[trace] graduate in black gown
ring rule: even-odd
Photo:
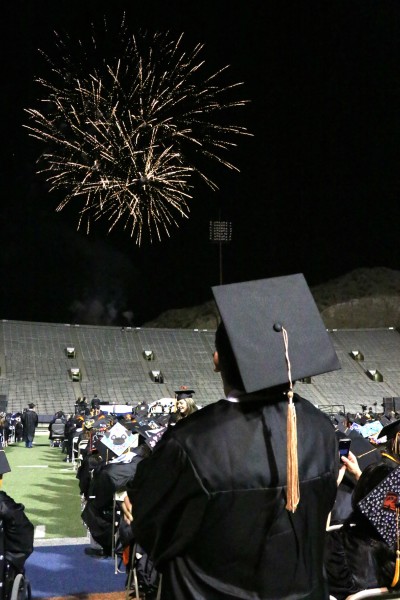
[[[25,448],[32,448],[35,435],[35,431],[38,424],[38,416],[35,410],[35,403],[29,403],[28,408],[24,409],[24,411],[21,419],[23,426],[23,436],[25,443]]]
[[[395,573],[396,547],[387,543],[382,535],[381,526],[392,528],[390,514],[394,512],[394,507],[386,508],[383,503],[372,498],[368,500],[367,510],[361,508],[365,502],[366,497],[372,492],[376,493],[382,485],[387,485],[390,490],[392,483],[386,484],[387,478],[393,476],[397,479],[396,488],[400,491],[400,468],[393,469],[391,465],[384,463],[372,463],[363,470],[354,489],[352,496],[352,503],[353,511],[341,528],[326,533],[325,564],[329,582],[330,592],[337,600],[344,600],[350,595],[365,589],[385,588],[398,590],[400,586],[399,580],[394,578]],[[381,512],[383,517],[378,519],[380,524],[378,528],[374,525],[376,515]]]
[[[133,519],[133,535],[149,555],[162,575],[162,600],[226,600],[236,598],[258,600],[328,600],[329,594],[323,571],[323,548],[327,518],[335,500],[338,469],[338,453],[334,428],[329,418],[308,401],[291,392],[293,380],[341,368],[304,278],[297,275],[218,287],[213,290],[223,321],[216,334],[215,369],[221,372],[226,399],[210,405],[185,418],[167,431],[150,456],[139,464],[124,510],[127,519]]]
[[[7,493],[0,489],[0,519],[1,519],[4,539],[4,553],[0,557],[0,572],[11,570],[14,575],[24,571],[24,565],[26,560],[33,551],[34,531],[33,525],[27,517],[25,513],[25,508],[23,504],[15,502]],[[11,470],[7,459],[4,450],[0,450],[0,488],[2,484],[3,475]]]

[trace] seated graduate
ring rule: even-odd
[[[396,531],[396,508],[392,501],[390,507],[384,508],[386,493],[394,489],[398,498],[400,489],[400,469],[393,469],[383,462],[368,465],[362,472],[356,469],[356,460],[353,454],[350,461],[343,460],[352,471],[358,480],[352,495],[353,512],[340,529],[328,531],[326,536],[325,565],[329,583],[330,593],[338,600],[345,600],[349,595],[365,589],[381,587],[399,590],[398,575],[394,578],[395,572],[396,549],[394,544],[398,543],[397,536],[388,539],[386,529],[389,525],[392,533]]]
[[[33,525],[24,513],[25,508],[21,503],[17,503],[1,489],[0,491],[0,518],[3,522],[4,534],[4,556],[0,555],[0,561],[6,559],[6,566],[12,566],[14,572],[19,573],[23,572],[25,561],[29,557],[33,550],[34,529]],[[5,454],[4,450],[0,450],[0,488],[2,483],[3,474],[11,471],[8,461]]]

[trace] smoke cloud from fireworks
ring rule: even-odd
[[[49,78],[39,78],[42,109],[27,109],[30,121],[26,126],[31,135],[46,145],[38,161],[40,172],[44,173],[51,190],[61,190],[64,197],[56,210],[61,210],[68,204],[79,204],[78,228],[84,224],[88,233],[93,221],[106,217],[110,230],[121,224],[140,246],[144,232],[152,240],[170,234],[171,225],[179,226],[178,218],[187,218],[194,185],[193,179],[196,174],[212,189],[218,188],[205,172],[210,161],[238,170],[227,158],[227,154],[236,144],[237,136],[250,135],[245,128],[225,122],[230,110],[244,106],[246,101],[234,98],[238,84],[219,84],[225,76],[226,67],[209,75],[203,75],[206,66],[199,56],[204,46],[199,44],[190,52],[183,50],[183,36],[173,41],[167,33],[131,35],[124,22],[114,36],[105,23],[102,32],[93,26],[88,40],[73,42],[68,36],[65,40],[56,34],[56,59],[42,53],[50,69]]]

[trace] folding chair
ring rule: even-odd
[[[151,574],[152,567],[145,578],[142,570],[142,575],[141,577],[138,566],[140,561],[145,558],[142,551],[135,542],[133,543],[130,548],[128,575],[126,583],[126,600],[131,599],[131,590],[134,590],[136,599],[141,598],[141,595],[143,586],[151,585],[152,589],[152,596],[156,592],[156,600],[160,600],[162,588],[162,575],[158,573],[154,570],[153,577]],[[146,596],[147,591],[145,593]]]
[[[88,444],[88,440],[82,440],[78,442],[77,452],[77,456],[75,460],[75,465],[76,469],[78,469],[83,459],[83,450],[85,450]],[[73,457],[74,455],[74,447],[73,449]]]
[[[126,495],[126,490],[115,491],[113,498],[113,510],[112,539],[112,553],[111,555],[115,562],[115,575],[121,572],[118,567],[118,556],[116,550],[118,543],[118,527],[121,516],[121,508],[119,503],[123,501]]]
[[[61,419],[57,419],[51,426],[49,439],[51,447],[61,447],[64,440],[65,434],[65,423]]]

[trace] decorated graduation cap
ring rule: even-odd
[[[346,434],[348,430],[347,417],[343,414],[337,413],[332,417],[332,421],[336,429],[340,432],[344,434]]]
[[[393,587],[398,583],[400,574],[400,542],[399,533],[400,501],[400,467],[397,467],[366,495],[357,505],[358,509],[370,522],[384,542],[389,546],[396,549],[396,564],[395,571],[391,587]]]
[[[115,423],[109,430],[105,432],[100,441],[100,443],[106,447],[112,454],[112,456],[119,456],[135,445],[137,440],[136,440],[135,436],[120,423]],[[98,445],[98,451],[100,448]]]
[[[308,286],[302,273],[293,275],[212,287],[213,294],[228,336],[246,392],[250,393],[287,384],[289,405],[288,409],[287,440],[288,499],[286,508],[294,512],[299,501],[299,486],[298,477],[296,415],[293,400],[293,381],[340,369],[339,361]]]
[[[168,426],[168,415],[163,415],[156,417],[143,417],[135,421],[134,428],[143,438],[148,447],[152,450],[167,430]]]

